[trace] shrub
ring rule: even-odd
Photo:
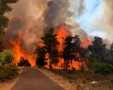
[[[26,66],[31,66],[31,65],[28,60],[25,60],[22,56],[20,59],[20,63],[19,61],[18,66],[23,66],[28,67]]]
[[[3,81],[14,78],[15,77],[18,75],[18,70],[19,70],[16,65],[12,64],[5,64],[7,65],[2,66],[4,65],[0,66],[0,81]]]
[[[0,53],[0,65],[8,64],[12,62],[14,58],[13,59],[13,54],[8,50],[6,50]]]
[[[107,64],[99,64],[95,65],[95,73],[100,73],[98,74],[106,75],[112,73],[113,73],[113,65]]]

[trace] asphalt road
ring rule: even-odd
[[[54,82],[51,80],[46,76],[38,70],[37,69],[29,68],[25,68],[24,67],[23,72],[20,76],[20,78],[17,82],[16,85],[11,89],[14,90],[65,90],[59,86]]]

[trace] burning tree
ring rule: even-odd
[[[87,58],[88,60],[89,54],[88,55],[89,52],[87,48],[85,48],[81,47],[81,41],[78,35],[74,36],[76,37],[72,37],[70,36],[65,39],[65,46],[63,54],[63,58],[64,58],[66,64],[64,65],[66,65],[66,69],[70,67],[69,65],[71,62],[71,65],[75,65],[73,63],[77,62],[75,61],[81,62],[81,68],[84,67],[82,68],[87,68],[83,66],[85,65],[85,66],[88,64],[82,62],[86,62]],[[70,66],[73,68],[74,68],[74,66]]]
[[[46,53],[48,53],[50,58],[50,62],[49,66],[52,67],[52,64],[58,63],[58,51],[57,47],[59,43],[56,38],[56,34],[52,34],[54,33],[54,29],[53,28],[49,28],[51,29],[47,30],[47,33],[46,31],[44,37],[42,37],[42,39],[45,45],[45,49]]]
[[[37,56],[36,57],[36,63],[38,66],[42,66],[46,65],[45,58],[46,52],[44,47],[37,47],[36,52]]]
[[[78,67],[77,71],[78,69],[79,71],[81,66],[82,67],[83,64],[84,65],[83,61],[85,62],[87,60],[88,56],[88,52],[87,48],[85,48],[81,47],[81,41],[79,37],[79,36],[72,37],[72,35],[70,31],[68,31],[68,30],[65,26],[61,26],[56,29],[51,28],[47,30],[42,38],[42,43],[38,43],[38,46],[36,50],[37,56],[37,64],[40,66],[45,66],[43,65],[48,64],[49,69],[50,68],[59,69],[69,69],[76,68]],[[81,65],[80,67],[74,64],[77,64],[78,63],[79,61],[79,65]]]
[[[66,38],[65,41],[65,47],[62,55],[65,61],[65,68],[67,69],[69,67],[69,63],[71,60],[71,63],[74,58],[75,60],[75,56],[73,50],[74,50],[74,46],[72,42],[73,38],[73,37],[70,36]]]

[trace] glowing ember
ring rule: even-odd
[[[54,64],[51,66],[55,69],[59,69],[60,70],[64,69],[64,65],[65,61],[64,63],[64,58],[59,57],[59,62],[56,64]]]
[[[35,57],[34,59],[33,55],[27,54],[22,48],[21,36],[19,34],[19,38],[18,36],[17,40],[15,40],[11,41],[11,43],[13,47],[12,46],[12,51],[14,54],[14,59],[15,61],[13,62],[17,64],[20,60],[20,57],[23,57],[30,62],[31,66],[35,66]]]
[[[72,68],[75,68],[77,70],[81,70],[82,63],[78,61],[72,61]]]

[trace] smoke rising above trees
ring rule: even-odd
[[[10,5],[14,8],[12,12],[7,14],[6,14],[10,19],[9,26],[6,32],[7,32],[8,39],[14,39],[19,35],[17,34],[21,32],[22,36],[23,47],[26,51],[31,52],[37,42],[40,41],[40,37],[43,36],[44,32],[46,27],[55,27],[63,23],[67,24],[68,25],[70,30],[73,34],[74,35],[79,35],[82,40],[86,39],[87,38],[87,34],[90,35],[95,35],[100,36],[100,35],[106,39],[107,37],[111,42],[112,30],[112,16],[113,18],[112,9],[112,4],[111,6],[112,0],[107,1],[105,0],[91,0],[93,1],[87,0],[66,0],[68,1],[62,0],[29,0],[29,3],[28,0],[19,0],[19,2],[14,5]],[[96,18],[94,17],[98,17],[98,21]],[[91,4],[90,6],[89,4],[90,2]],[[93,25],[89,25],[89,23],[91,24]],[[108,33],[109,35],[109,36],[107,35]],[[91,5],[91,9],[90,8]]]
[[[55,27],[63,23],[68,23],[68,20],[72,21],[71,20],[70,16],[71,18],[72,13],[69,9],[70,5],[70,1],[68,0],[67,1],[63,0],[29,0],[29,3],[28,0],[19,0],[19,2],[14,5],[12,5],[13,9],[13,11],[12,12],[7,14],[7,15],[10,19],[9,26],[7,29],[7,33],[8,39],[14,39],[19,36],[18,35],[21,31],[23,46],[24,49],[25,47],[25,50],[30,52],[35,44],[36,44],[38,40],[39,42],[41,35],[42,37],[46,27]],[[73,28],[72,31],[75,32],[77,33],[75,34],[82,34],[81,37],[85,37],[86,39],[87,35],[79,28],[79,25],[76,25],[76,22],[74,25],[68,24],[69,26],[69,28]],[[77,27],[77,31],[76,29]]]

